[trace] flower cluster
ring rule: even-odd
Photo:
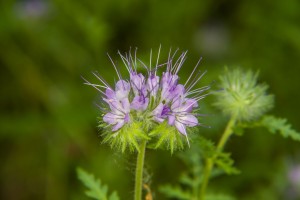
[[[198,101],[204,98],[203,92],[209,89],[209,86],[193,89],[205,73],[201,73],[198,69],[197,74],[196,72],[200,59],[185,84],[180,84],[178,73],[185,61],[187,52],[183,52],[175,61],[173,61],[177,51],[171,55],[171,51],[165,64],[158,65],[160,51],[159,49],[155,67],[151,67],[152,51],[150,55],[150,65],[148,66],[138,59],[135,52],[134,58],[130,53],[125,55],[119,54],[129,74],[129,79],[123,78],[118,68],[110,58],[117,73],[118,79],[115,84],[115,87],[110,86],[100,75],[94,74],[102,84],[98,85],[86,81],[86,84],[95,87],[102,95],[102,99],[106,104],[100,108],[103,110],[102,127],[105,126],[105,137],[104,141],[109,142],[114,146],[120,146],[123,151],[127,146],[138,150],[138,142],[143,139],[150,140],[152,136],[156,136],[158,142],[156,147],[163,143],[167,143],[172,151],[177,148],[178,143],[182,147],[181,136],[185,136],[188,143],[187,131],[186,127],[192,127],[200,125],[195,110],[198,106]],[[137,67],[145,68],[146,74],[138,72]],[[159,73],[159,68],[166,68],[163,73]]]

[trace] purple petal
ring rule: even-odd
[[[159,88],[159,76],[151,75],[150,76],[147,81],[147,88],[151,95],[154,96],[155,96]]]
[[[182,104],[182,100],[183,102],[182,98],[178,97],[174,99],[172,103],[171,108],[172,111],[176,111],[176,113],[179,109],[177,108],[180,108]]]
[[[198,120],[194,115],[188,114],[189,115],[181,116],[179,119],[179,121],[185,125],[191,127],[198,125]]]
[[[161,102],[156,108],[152,111],[153,115],[159,115],[160,116],[163,110],[164,106]]]
[[[103,99],[109,106],[113,114],[114,113],[115,113],[119,115],[119,114],[123,114],[124,112],[123,106],[122,105],[118,100],[112,99]]]
[[[180,84],[176,85],[174,85],[169,87],[165,90],[163,91],[162,89],[162,99],[166,101],[167,102],[168,102],[177,98],[181,96],[183,96],[183,95],[185,91],[184,86]]]
[[[126,123],[130,122],[130,117],[128,113],[127,113],[124,118],[124,122]]]
[[[161,115],[161,116],[166,117],[167,117],[168,113],[169,114],[171,110],[167,105],[164,105],[163,108]]]
[[[144,76],[140,73],[141,74],[131,73],[130,76],[130,78],[133,90],[135,95],[137,96],[138,95],[142,95],[140,94],[146,95],[146,91],[145,80]]]
[[[165,72],[164,74],[163,72],[162,81],[162,90],[164,90],[168,88],[172,87],[177,84],[178,80],[178,76],[177,75],[173,75],[169,72]]]
[[[142,94],[141,96],[135,96],[131,104],[131,108],[137,110],[145,110],[147,107],[149,102],[149,98],[145,98]]]
[[[174,92],[175,92],[177,96],[183,96],[184,92],[185,94],[185,89],[183,85],[182,84],[178,84],[175,89]]]
[[[180,133],[184,135],[187,135],[185,125],[184,125],[181,123],[177,121],[175,121],[175,126]]]
[[[119,100],[123,100],[121,99],[127,98],[130,91],[130,84],[127,82],[123,80],[119,80],[116,84],[116,98]]]
[[[122,110],[126,113],[129,113],[130,111],[130,103],[128,99],[129,98],[126,98],[121,101],[122,106]]]
[[[168,124],[170,125],[174,125],[175,121],[175,116],[173,115],[169,115],[168,118]]]
[[[107,88],[105,93],[108,100],[109,99],[115,99],[116,97],[115,91],[111,90],[113,89]]]
[[[154,120],[161,123],[162,122],[164,121],[164,117],[163,119],[162,114],[164,107],[165,106],[161,103],[152,111],[154,119]]]
[[[185,99],[185,103],[182,107],[182,111],[189,112],[190,112],[194,109],[192,108],[198,107],[198,104],[196,100],[194,99],[187,99],[189,98]]]
[[[113,127],[112,131],[116,131],[120,129],[124,124],[125,123],[123,119],[122,121],[118,121],[116,125]]]
[[[116,124],[118,120],[119,116],[112,113],[108,113],[103,116],[103,121],[109,124]]]

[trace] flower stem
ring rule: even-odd
[[[204,200],[205,198],[206,189],[209,182],[210,175],[215,163],[214,164],[217,155],[216,154],[210,158],[207,158],[206,160],[206,164],[204,170],[204,176],[202,184],[200,189],[199,200]],[[232,130],[235,124],[236,120],[236,118],[232,116],[228,123],[218,144],[216,150],[216,152],[221,152],[223,149],[226,143],[233,132],[233,130]]]
[[[143,169],[145,153],[146,145],[146,140],[143,140],[140,146],[140,150],[137,157],[136,169],[135,178],[135,196],[134,200],[141,200],[142,196],[142,192],[143,176]]]

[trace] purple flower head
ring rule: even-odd
[[[155,66],[152,66],[152,53],[151,51],[149,66],[136,58],[136,51],[134,57],[130,53],[125,55],[119,54],[128,72],[129,76],[123,78],[118,68],[110,58],[118,77],[114,87],[112,87],[99,75],[95,73],[94,74],[101,84],[92,84],[86,80],[85,84],[89,85],[97,89],[102,95],[104,106],[100,107],[103,112],[103,120],[107,125],[111,126],[111,131],[119,133],[124,125],[126,130],[131,127],[137,127],[131,124],[138,123],[146,123],[149,128],[153,129],[158,125],[163,123],[172,128],[173,132],[177,129],[178,132],[187,137],[187,127],[192,127],[200,125],[194,110],[198,107],[198,101],[204,98],[203,92],[209,89],[209,87],[195,88],[204,73],[197,72],[199,61],[193,70],[185,83],[179,83],[179,72],[186,58],[186,52],[182,53],[178,59],[174,60],[177,50],[172,56],[170,51],[167,63],[159,65],[159,50]],[[157,72],[160,67],[165,69],[161,76]],[[137,72],[140,66],[147,72],[145,73]]]

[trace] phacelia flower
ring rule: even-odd
[[[101,126],[104,132],[104,141],[109,143],[114,147],[120,147],[123,152],[128,146],[130,150],[138,149],[138,145],[141,140],[148,140],[149,144],[154,143],[153,147],[157,148],[163,144],[166,144],[168,149],[172,151],[179,148],[183,148],[183,144],[182,139],[186,138],[189,145],[187,127],[192,127],[199,126],[198,115],[195,111],[198,107],[198,102],[206,96],[205,92],[211,87],[207,86],[195,89],[195,87],[205,73],[201,73],[198,69],[199,61],[184,84],[180,83],[178,74],[186,58],[186,52],[184,52],[174,61],[177,50],[172,56],[170,51],[166,64],[158,64],[159,60],[160,48],[159,50],[155,65],[151,66],[152,58],[152,52],[151,50],[150,63],[148,66],[137,58],[135,51],[134,58],[131,53],[123,55],[119,53],[120,57],[130,76],[125,77],[121,76],[119,69],[110,58],[117,73],[118,79],[114,87],[110,86],[100,75],[93,73],[102,84],[93,84],[87,81],[85,84],[90,85],[97,89],[102,95],[102,106],[99,106],[103,113],[101,120]],[[141,73],[137,68],[143,68],[146,73]],[[165,70],[159,72],[161,68]]]

